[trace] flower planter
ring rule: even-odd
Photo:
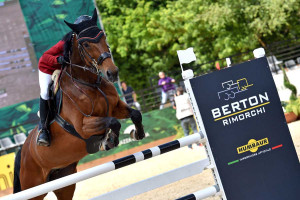
[[[293,113],[295,112],[288,112],[290,113],[285,113],[285,117],[288,124],[289,123],[293,122],[297,120],[297,116]]]

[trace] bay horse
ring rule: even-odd
[[[14,193],[30,188],[61,177],[75,173],[78,161],[90,153],[94,153],[100,150],[106,150],[116,147],[119,142],[118,138],[121,125],[117,119],[121,119],[130,118],[135,125],[136,130],[132,132],[131,137],[135,139],[139,140],[145,137],[142,121],[142,117],[140,112],[131,108],[121,100],[112,82],[118,80],[118,70],[111,57],[104,32],[97,27],[97,13],[95,9],[91,19],[77,24],[65,23],[73,30],[64,37],[65,42],[64,57],[69,60],[68,65],[64,67],[60,74],[59,85],[61,92],[61,100],[60,107],[52,118],[54,119],[49,127],[51,134],[51,145],[47,147],[37,145],[38,128],[36,127],[29,135],[22,148],[17,154],[15,162],[14,183]],[[75,190],[75,184],[55,191],[54,192],[59,200],[71,200]],[[39,200],[44,199],[45,194],[32,199]]]

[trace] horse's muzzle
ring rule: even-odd
[[[111,82],[116,82],[118,79],[118,68],[117,70],[111,71],[112,70],[107,70],[106,75],[107,79]]]

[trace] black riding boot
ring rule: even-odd
[[[41,98],[40,99],[40,120],[41,128],[40,128],[37,140],[37,144],[41,146],[50,146],[50,133],[48,129],[48,120],[47,118],[49,114],[49,110],[48,101]]]

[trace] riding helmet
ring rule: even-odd
[[[74,24],[78,24],[84,21],[90,20],[93,18],[90,16],[86,15],[82,15],[80,16],[75,20]]]

